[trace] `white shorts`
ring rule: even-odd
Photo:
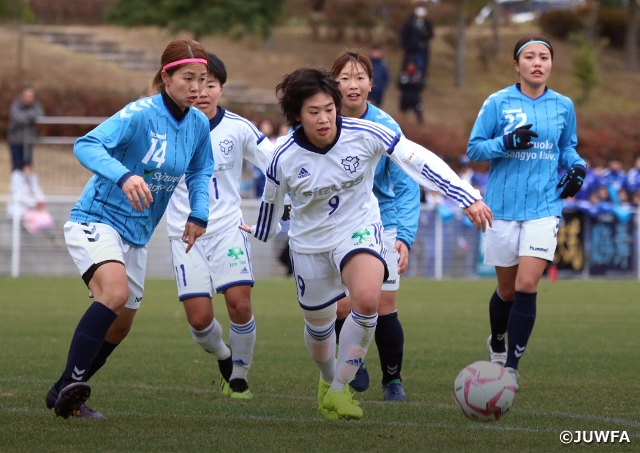
[[[144,279],[146,270],[147,254],[147,247],[137,248],[125,244],[116,230],[109,225],[98,223],[80,223],[67,221],[64,226],[65,241],[70,254],[82,277],[92,266],[108,261],[117,261],[124,264],[128,279],[129,297],[125,307],[131,309],[137,310],[140,306],[144,290]]]
[[[388,273],[385,261],[386,248],[384,243],[381,223],[376,223],[359,228],[348,235],[333,251],[314,254],[303,254],[290,251],[294,278],[297,286],[298,300],[302,309],[314,311],[322,309],[338,301],[346,296],[346,289],[341,278],[341,271],[345,260],[355,253],[362,252],[368,252],[379,258],[384,263],[386,280]]]
[[[384,291],[398,291],[400,285],[399,284],[400,276],[398,273],[398,261],[400,256],[399,253],[394,251],[397,235],[397,229],[390,229],[388,230],[384,230],[383,235],[384,243],[387,250],[385,257],[385,261],[389,274],[387,279],[383,282],[382,289]]]
[[[485,235],[485,247],[484,264],[501,267],[512,267],[519,263],[519,256],[529,256],[541,258],[549,261],[553,261],[557,243],[557,235],[559,224],[559,217],[552,216],[528,221],[516,221],[494,220],[492,228],[487,228]]]
[[[175,277],[180,301],[196,297],[212,297],[213,293],[219,293],[233,286],[246,285],[253,286],[254,282],[250,250],[247,234],[235,226],[221,233],[206,237],[197,239],[189,253],[185,253],[187,245],[178,239],[170,239],[170,245]]]

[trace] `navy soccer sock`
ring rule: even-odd
[[[108,358],[115,349],[119,344],[111,343],[105,340],[102,345],[101,348],[92,363],[89,369],[86,379],[87,381],[100,369],[106,364]]]
[[[91,365],[86,377],[87,381],[106,363],[107,359],[119,344],[114,344],[109,342],[105,340],[102,345],[100,350]],[[60,392],[63,377],[61,376],[59,380],[56,382],[55,387],[56,391]]]
[[[95,301],[87,310],[78,324],[71,342],[66,368],[62,376],[60,385],[60,389],[74,382],[85,382],[88,378],[90,368],[98,354],[103,344],[107,333],[110,327],[117,317],[117,314],[107,307],[99,302]]]
[[[397,311],[389,314],[378,317],[375,333],[375,340],[379,354],[382,373],[382,385],[386,384],[396,379],[401,379],[401,373],[403,354],[404,336],[402,326],[398,318]]]
[[[506,346],[504,336],[507,331],[507,329],[510,313],[513,306],[513,301],[505,301],[498,295],[497,288],[491,298],[489,306],[489,311],[491,331],[492,336],[491,343],[491,347],[494,352],[502,352],[506,351]]]
[[[344,319],[337,319],[335,323],[336,345],[337,344],[339,344],[339,341],[340,333],[344,325],[346,318]]]
[[[509,319],[507,331],[508,331],[508,342],[509,344],[507,358],[505,366],[517,369],[520,358],[524,353],[535,323],[536,315],[536,303],[537,293],[524,293],[516,291],[512,310]]]

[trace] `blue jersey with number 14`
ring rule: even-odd
[[[576,165],[587,166],[575,150],[577,143],[575,111],[571,99],[547,88],[544,94],[536,99],[524,95],[517,84],[493,94],[485,101],[475,122],[467,148],[467,155],[473,161],[491,161],[486,194],[486,203],[491,209],[495,219],[522,221],[562,215],[562,201],[559,197],[561,190],[556,187],[559,181],[558,168],[569,169]],[[506,150],[503,140],[503,136],[526,124],[531,124],[538,137],[531,140],[533,148],[524,150]]]
[[[76,142],[73,150],[80,163],[94,173],[72,211],[70,220],[83,223],[96,222],[110,225],[120,234],[124,242],[135,247],[143,247],[148,243],[154,230],[164,213],[170,198],[183,174],[189,189],[189,200],[191,208],[190,221],[206,228],[208,219],[208,186],[214,167],[213,156],[209,135],[209,126],[206,115],[192,107],[179,123],[164,105],[162,94],[153,96],[131,103]],[[153,203],[141,212],[135,211],[120,187],[131,174],[143,177],[153,197]]]

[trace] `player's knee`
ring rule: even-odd
[[[377,312],[380,299],[380,290],[372,289],[365,289],[357,295],[352,295],[352,308],[354,311],[363,315],[371,315]]]
[[[208,328],[211,324],[213,320],[212,318],[205,316],[196,316],[189,319],[189,323],[192,328],[197,331],[201,332]]]
[[[105,288],[100,296],[100,302],[115,311],[120,309],[125,306],[129,298],[130,293],[129,290],[128,285],[112,285],[111,287]]]
[[[243,324],[250,321],[252,314],[251,300],[248,298],[238,298],[228,305],[228,310],[230,318],[233,322],[239,324]]]

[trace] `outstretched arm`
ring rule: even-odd
[[[457,201],[469,219],[476,227],[484,232],[488,223],[491,228],[493,219],[491,211],[482,200],[480,193],[465,181],[461,180],[458,176],[444,161],[427,149],[401,136],[395,147],[388,151],[391,158],[404,172],[421,185],[428,189],[437,191]]]
[[[253,226],[245,225],[239,225],[240,229],[255,236],[259,240],[266,242],[274,237],[280,232],[282,228],[279,222],[283,212],[285,195],[287,191],[283,186],[281,173],[278,169],[274,169],[273,163],[267,168],[265,186],[262,197],[257,223]]]

